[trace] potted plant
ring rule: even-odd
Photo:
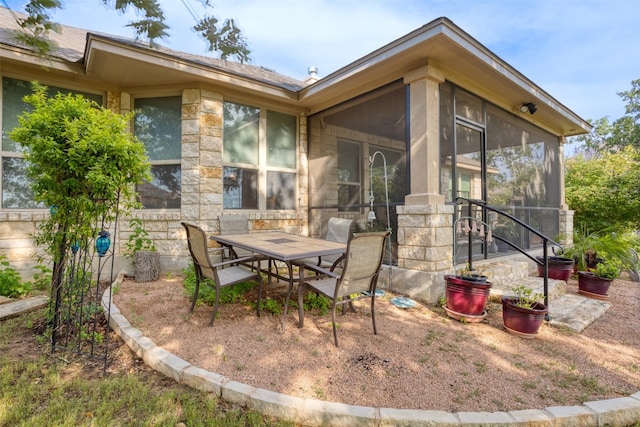
[[[512,289],[514,295],[505,295],[502,297],[503,319],[503,325],[505,330],[510,333],[526,339],[530,339],[535,337],[548,311],[547,306],[541,302],[543,295],[538,293],[533,293],[532,289],[520,284]]]
[[[483,320],[487,314],[485,309],[492,283],[488,281],[486,276],[482,275],[479,271],[470,269],[468,262],[464,268],[458,275],[445,275],[445,296],[446,300],[445,309],[449,317],[467,322],[478,322]]]
[[[141,219],[137,218],[132,218],[129,224],[132,232],[129,236],[126,246],[125,257],[132,259],[135,270],[135,281],[139,283],[158,281],[160,274],[160,258],[152,239],[149,237],[149,233],[145,230]]]
[[[561,256],[548,256],[548,278],[554,279],[568,281],[574,269],[575,260],[571,257]],[[538,277],[544,277],[544,269],[543,265],[537,264]],[[544,257],[538,255],[536,258],[540,263],[544,262]]]
[[[595,269],[588,271],[578,271],[578,279],[579,293],[585,296],[602,300],[608,300],[608,290],[613,280],[619,276],[621,270],[618,262],[610,260],[605,260],[598,263]]]
[[[564,251],[563,256],[574,258],[576,271],[588,271],[596,268],[598,264],[604,259],[617,260],[623,265],[629,265],[631,257],[632,244],[629,240],[619,236],[615,233],[610,233],[605,230],[594,232],[589,232],[583,227],[578,230],[574,230],[573,237],[573,244]]]

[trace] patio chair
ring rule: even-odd
[[[240,234],[244,234],[249,233],[248,218],[246,215],[238,214],[231,214],[227,215],[218,215],[220,233],[221,235]],[[250,252],[225,246],[225,247],[220,248],[222,260],[237,258],[240,256],[252,256]]]
[[[244,257],[231,259],[214,264],[210,260],[207,236],[201,228],[195,225],[184,222],[181,223],[187,231],[188,246],[194,265],[196,276],[196,283],[191,305],[190,311],[193,312],[197,299],[201,282],[205,282],[210,286],[215,288],[215,301],[213,313],[210,321],[209,326],[213,325],[219,306],[220,289],[224,287],[247,281],[258,281],[257,316],[260,317],[260,310],[262,290],[263,284],[259,269],[252,269],[244,264],[256,259],[253,257]]]
[[[369,298],[371,302],[371,312],[374,334],[377,334],[375,318],[375,292],[383,258],[386,240],[390,233],[387,231],[383,232],[359,233],[351,235],[348,242],[342,272],[338,274],[311,263],[306,264],[300,270],[300,278],[298,290],[299,327],[303,327],[304,319],[303,297],[306,290],[313,291],[332,299],[332,324],[335,344],[338,348],[338,342],[335,316],[337,306],[347,304],[360,299]],[[317,276],[305,277],[305,270],[315,271]]]
[[[325,238],[325,240],[343,243],[347,243],[351,234],[353,220],[349,219],[337,218],[333,217],[329,219],[327,226],[327,232]],[[301,267],[305,264],[313,264],[325,268],[329,268],[332,272],[341,262],[344,255],[329,255],[313,259],[307,258],[299,260],[294,260],[291,264]]]

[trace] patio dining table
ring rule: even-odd
[[[210,236],[214,240],[221,245],[241,248],[264,256],[270,261],[279,261],[284,262],[288,270],[288,277],[283,277],[276,272],[275,276],[279,279],[288,280],[288,288],[285,301],[282,328],[284,332],[289,302],[294,283],[293,267],[292,262],[301,259],[344,254],[346,250],[347,244],[316,238],[277,231],[271,232],[235,234]],[[270,267],[267,275],[272,276]]]

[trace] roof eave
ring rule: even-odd
[[[297,92],[235,74],[187,60],[148,48],[138,47],[95,34],[88,34],[85,55],[85,67],[86,75],[116,84],[123,90],[133,87],[154,86],[166,86],[180,84],[194,85],[194,83],[215,85],[292,104],[298,102],[298,96]]]
[[[522,116],[563,136],[572,136],[590,132],[591,125],[504,61],[446,18],[439,18],[321,79],[300,91],[300,101],[313,113],[373,89],[377,86],[403,77],[407,72],[428,64],[434,64],[446,70],[446,77],[514,114],[520,114],[519,107],[525,102],[534,102],[539,109],[535,117]]]

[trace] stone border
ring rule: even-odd
[[[407,427],[430,426],[477,426],[481,425],[502,426],[597,426],[612,425],[621,426],[632,425],[640,421],[640,391],[626,397],[586,402],[580,406],[557,406],[544,408],[503,412],[450,412],[434,410],[423,410],[368,407],[296,397],[259,388],[235,381],[221,375],[199,368],[159,347],[129,323],[112,301],[111,288],[123,282],[125,272],[121,272],[113,283],[102,295],[102,304],[110,326],[137,355],[151,368],[178,382],[204,392],[211,393],[230,403],[246,407],[260,413],[306,426],[367,426],[380,427],[403,426]]]

